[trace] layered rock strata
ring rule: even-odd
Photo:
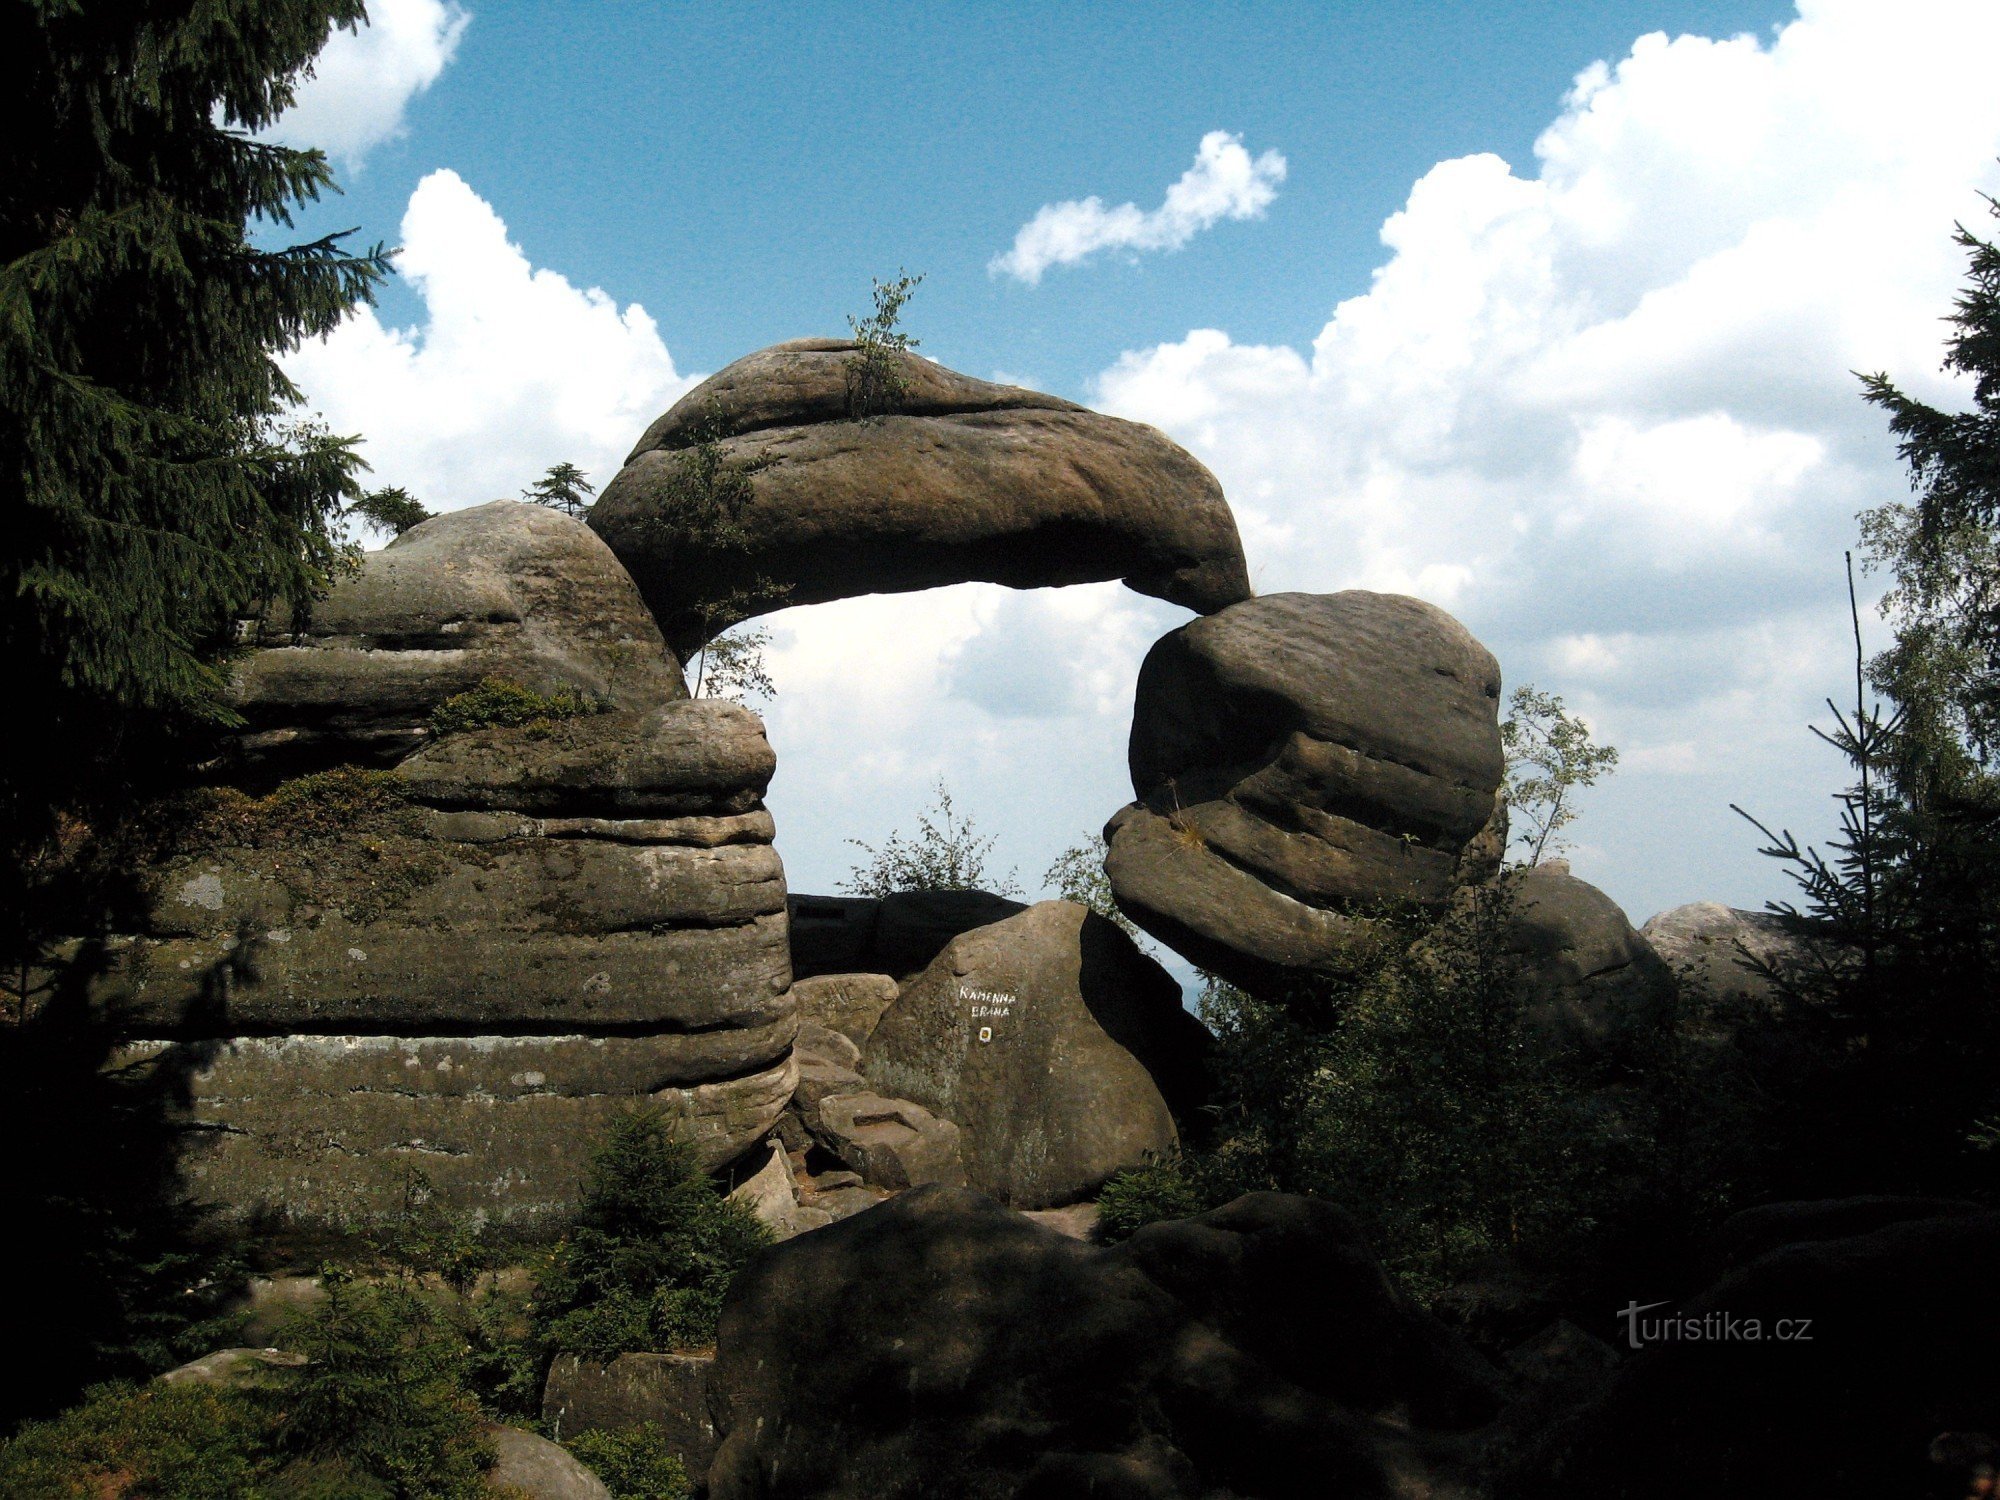
[[[1413,598],[1351,591],[1334,595],[1280,594],[1249,600],[1179,628],[1154,645],[1141,668],[1128,756],[1136,800],[1109,822],[1106,870],[1120,908],[1197,965],[1240,983],[1278,987],[1335,955],[1355,914],[1394,905],[1440,908],[1457,885],[1491,871],[1503,760],[1497,720],[1500,678],[1493,656],[1446,613]]]
[[[233,1216],[348,1229],[399,1211],[416,1173],[445,1206],[529,1230],[573,1204],[593,1139],[618,1111],[649,1100],[679,1117],[710,1167],[739,1156],[769,1132],[796,1080],[784,877],[761,798],[775,764],[758,719],[731,703],[686,700],[677,666],[614,557],[579,523],[522,505],[499,504],[426,522],[336,587],[300,641],[250,654],[236,686],[251,727],[211,777],[334,753],[378,765],[200,789],[162,809],[137,867],[120,934],[67,952],[86,999],[128,1039],[114,1060],[172,1070],[184,1078],[188,1190]],[[454,694],[496,680],[558,704],[554,715],[441,733],[432,711]]]

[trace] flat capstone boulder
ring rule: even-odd
[[[1235,523],[1216,480],[1196,459],[1151,427],[1112,418],[1041,393],[974,379],[908,353],[887,356],[894,375],[872,402],[855,387],[859,349],[849,340],[803,339],[761,350],[729,366],[692,391],[650,427],[593,508],[588,521],[627,566],[675,649],[687,654],[736,621],[778,607],[977,581],[1032,588],[1119,578],[1136,590],[1206,613],[1246,598],[1251,590]],[[713,453],[748,486],[747,500],[731,518],[726,540],[686,524],[692,453]]]

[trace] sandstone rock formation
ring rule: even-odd
[[[1129,756],[1136,801],[1110,821],[1106,869],[1120,907],[1144,928],[1204,968],[1246,984],[1269,984],[1312,969],[1339,947],[1351,912],[1390,902],[1439,907],[1466,875],[1467,849],[1490,839],[1504,763],[1497,724],[1500,675],[1492,656],[1446,613],[1413,598],[1351,591],[1332,595],[1280,594],[1244,602],[1179,628],[1154,645],[1140,671]]]
[[[249,766],[252,789],[212,785],[162,808],[136,861],[119,937],[70,947],[71,974],[129,1040],[117,1056],[183,1075],[194,1144],[184,1162],[191,1192],[234,1215],[349,1228],[398,1210],[414,1169],[449,1206],[525,1228],[560,1214],[574,1200],[592,1138],[619,1109],[648,1098],[684,1117],[706,1163],[721,1164],[760,1140],[789,1100],[795,1074],[784,877],[761,798],[775,763],[757,718],[733,704],[686,700],[678,669],[615,560],[581,524],[531,506],[501,503],[428,521],[334,588],[300,643],[253,652],[242,665],[237,697],[250,721],[243,757],[222,757],[211,778]],[[445,695],[503,673],[543,694],[566,688],[597,713],[434,735],[429,713]],[[394,764],[319,773],[261,792],[273,770],[308,753]]]
[[[1611,1041],[1629,1028],[1657,1018],[1674,997],[1674,974],[1642,935],[1633,930],[1623,911],[1603,892],[1571,875],[1565,861],[1548,861],[1504,877],[1509,909],[1503,944],[1520,968],[1521,981],[1529,998],[1527,1018],[1530,1027],[1548,1040],[1592,1047]]]
[[[899,984],[888,975],[872,973],[831,973],[794,980],[793,993],[802,1022],[809,1021],[845,1037],[858,1048],[865,1045],[883,1013],[899,994]]]
[[[491,1422],[483,1435],[494,1451],[494,1462],[485,1480],[492,1494],[520,1500],[612,1500],[612,1492],[595,1474],[568,1451],[548,1439],[515,1426]]]
[[[1646,922],[1640,932],[1669,965],[1687,971],[1716,1001],[1746,1003],[1756,1009],[1768,1008],[1777,997],[1766,969],[1807,962],[1808,948],[1771,913],[1733,909],[1716,902],[1696,902],[1661,912]]]
[[[855,1183],[898,1191],[930,1182],[955,1187],[965,1185],[963,1134],[956,1122],[938,1116],[913,1100],[888,1096],[857,1072],[860,1050],[844,1036],[809,1023],[802,1026],[798,1045],[799,1071],[791,1110],[809,1143],[855,1174]]]
[[[737,361],[691,392],[651,426],[591,512],[590,523],[631,571],[675,648],[687,652],[736,620],[772,607],[980,580],[1027,588],[1121,578],[1133,589],[1207,612],[1249,597],[1247,574],[1233,519],[1212,474],[1155,429],[1101,415],[1035,392],[973,379],[907,353],[895,359],[904,388],[887,414],[856,420],[849,385],[854,343],[807,338],[775,346]],[[718,431],[723,462],[745,473],[753,495],[734,521],[741,534],[730,547],[705,545],[676,522],[675,488],[686,451]]]
[[[927,967],[951,940],[965,932],[1003,920],[1026,909],[1022,902],[980,890],[949,889],[901,891],[882,897],[831,897],[804,895],[791,897],[788,907],[794,975],[801,978],[866,972],[905,979]]]
[[[1015,1207],[1035,1209],[1075,1201],[1114,1174],[1176,1144],[1176,1117],[1192,1120],[1204,1096],[1205,1031],[1181,1006],[1179,986],[1112,923],[1071,902],[1051,901],[956,937],[921,974],[907,982],[875,1026],[863,1054],[863,1071],[884,1093],[911,1097],[964,1129],[967,1181]]]
[[[265,645],[237,666],[230,697],[248,726],[230,745],[233,759],[289,770],[345,763],[389,764],[428,740],[427,717],[440,701],[493,677],[544,693],[569,688],[613,709],[644,709],[688,696],[679,671],[623,566],[589,530],[545,507],[502,501],[432,519],[401,535],[315,606],[310,619],[297,634],[266,627]]]
[[[588,1431],[624,1433],[650,1423],[657,1427],[668,1450],[680,1457],[691,1475],[701,1476],[713,1458],[718,1438],[707,1406],[714,1356],[705,1354],[627,1353],[605,1363],[574,1355],[558,1355],[551,1365],[543,1390],[541,1412],[544,1424],[563,1439]]]
[[[1117,1249],[1090,1248],[970,1192],[928,1187],[766,1253],[730,1289],[719,1328],[711,1401],[722,1443],[707,1478],[713,1499],[909,1500],[932,1495],[1259,1495],[1448,1493],[1462,1463],[1452,1436],[1487,1421],[1497,1405],[1494,1372],[1392,1288],[1342,1213],[1323,1202],[1257,1193],[1197,1219],[1151,1226]]]

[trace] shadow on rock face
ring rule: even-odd
[[[1629,1356],[1598,1401],[1534,1453],[1505,1494],[1540,1497],[1758,1497],[1803,1494],[1835,1500],[1968,1494],[1963,1473],[1949,1473],[1952,1443],[1932,1451],[1941,1434],[2000,1433],[2000,1214],[1945,1203],[1943,1216],[1914,1218],[1844,1237],[1818,1238],[1898,1212],[1923,1212],[1915,1200],[1775,1205],[1735,1231],[1752,1250],[1765,1233],[1789,1225],[1808,1237],[1759,1254],[1690,1300],[1636,1315],[1640,1351]]]
[[[736,1282],[721,1318],[713,1400],[724,1442],[709,1476],[714,1498],[1072,1495],[1393,1495],[1434,1479],[1448,1485],[1465,1460],[1463,1434],[1498,1408],[1494,1373],[1391,1288],[1343,1214],[1325,1205],[1276,1194],[1255,1194],[1199,1219],[1145,1230],[1121,1248],[1094,1248],[1047,1230],[971,1191],[929,1187],[767,1253]]]

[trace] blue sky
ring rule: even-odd
[[[1848,674],[1841,561],[1858,510],[1904,492],[1891,447],[1849,371],[1881,368],[1933,400],[1959,396],[1938,371],[1940,324],[1963,268],[1948,233],[2000,187],[2000,106],[1985,65],[2000,49],[2000,7],[1978,0],[1343,6],[570,6],[377,0],[368,33],[336,39],[281,134],[331,150],[349,191],[306,221],[404,245],[403,274],[379,305],[289,361],[315,409],[365,439],[377,476],[446,509],[509,494],[560,459],[607,478],[643,426],[703,374],[770,341],[841,329],[877,275],[926,274],[906,321],[931,356],[975,374],[1020,380],[1165,429],[1223,479],[1260,589],[1380,588],[1419,594],[1453,611],[1496,651],[1508,679],[1558,691],[1626,755],[1576,827],[1575,867],[1640,919],[1693,898],[1754,906],[1785,889],[1729,801],[1822,837],[1840,769],[1804,726]],[[913,822],[931,783],[944,778],[1032,889],[1052,857],[1129,797],[1121,762],[1138,659],[1183,613],[1105,585],[1021,594],[980,586],[792,610],[771,618],[779,842],[797,889],[830,888],[866,841]]]
[[[1379,227],[1435,162],[1486,150],[1522,163],[1577,72],[1649,31],[1763,34],[1792,14],[1788,4],[1675,0],[1594,4],[894,5],[554,5],[475,5],[450,66],[407,109],[408,130],[350,170],[328,220],[392,240],[410,191],[427,171],[450,165],[492,205],[537,263],[644,306],[660,323],[682,368],[705,370],[801,331],[835,331],[866,302],[871,279],[904,267],[927,276],[910,318],[932,356],[970,369],[1022,371],[1073,397],[1118,353],[1212,325],[1253,343],[1309,342],[1337,300],[1363,290],[1380,257]],[[1262,220],[1200,236],[1179,253],[1048,278],[1034,289],[986,274],[989,260],[1043,202],[1094,195],[1146,205],[1187,166],[1201,136],[1220,127],[1288,158],[1285,191]],[[383,299],[392,318],[416,311],[405,287]]]

